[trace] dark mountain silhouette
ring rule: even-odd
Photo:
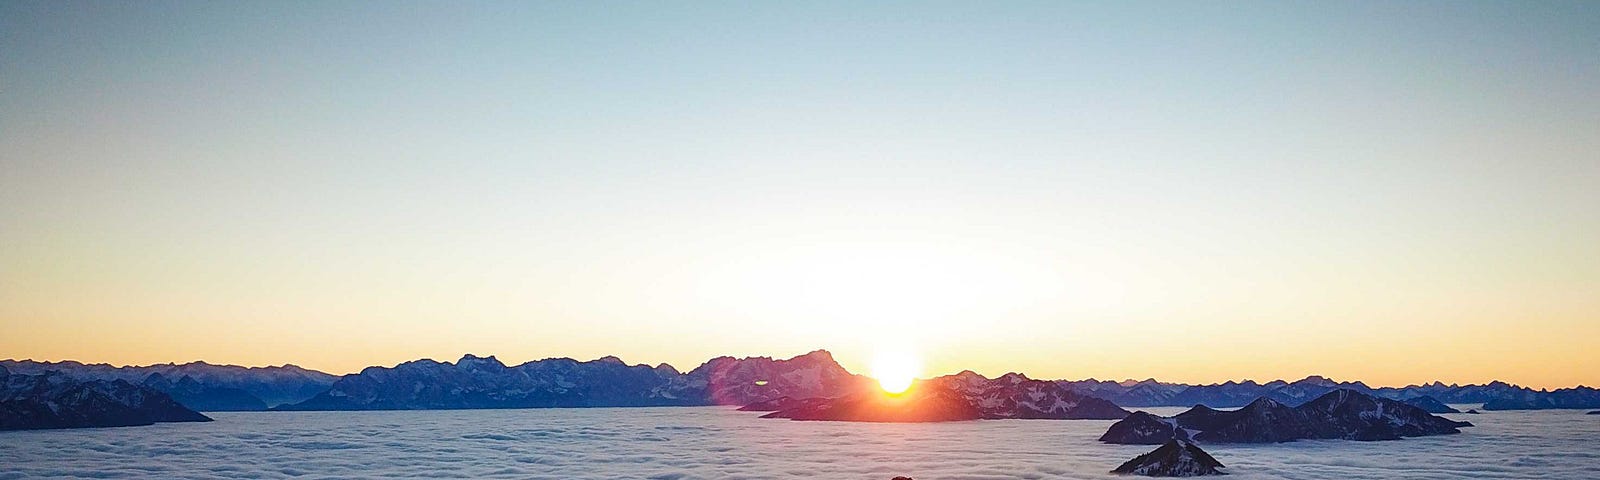
[[[1487,401],[1483,405],[1483,410],[1532,410],[1555,409],[1581,409],[1600,408],[1600,390],[1584,386],[1573,388],[1568,388],[1549,391],[1541,390],[1537,391],[1527,390]]]
[[[300,403],[275,407],[279,410],[362,410],[735,405],[745,410],[783,412],[782,418],[825,419],[826,413],[807,413],[809,408],[857,418],[882,417],[882,421],[921,421],[975,418],[1077,418],[1120,419],[1128,413],[1110,402],[1078,393],[1053,382],[1033,380],[1015,373],[992,380],[970,372],[923,381],[917,395],[898,397],[901,405],[917,405],[913,412],[880,408],[867,400],[882,396],[872,379],[845,371],[826,351],[820,350],[788,359],[717,357],[684,374],[669,366],[629,365],[613,356],[585,362],[565,358],[545,359],[508,367],[493,357],[464,356],[455,363],[420,360],[389,367],[372,367],[340,379],[325,392]]]
[[[1442,404],[1485,404],[1485,409],[1500,410],[1561,408],[1600,408],[1600,391],[1586,386],[1551,391],[1535,390],[1498,381],[1480,385],[1447,385],[1440,382],[1402,387],[1373,388],[1361,382],[1339,382],[1315,375],[1293,382],[1277,380],[1263,384],[1248,380],[1240,382],[1230,381],[1218,384],[1194,385],[1161,382],[1153,380],[1115,382],[1099,380],[1057,381],[1078,392],[1107,399],[1123,407],[1181,406],[1206,405],[1215,408],[1230,408],[1242,406],[1258,398],[1267,397],[1288,405],[1297,405],[1336,389],[1347,389],[1385,398],[1400,400],[1427,396]]]
[[[168,394],[176,401],[188,408],[199,411],[260,411],[269,408],[262,400],[242,389],[203,384],[187,374],[175,382],[159,373],[152,373],[144,380],[143,385]]]
[[[1120,406],[1128,407],[1169,405],[1173,403],[1173,397],[1189,387],[1188,385],[1158,382],[1154,378],[1138,381],[1129,380],[1120,382],[1089,379],[1080,381],[1058,381],[1058,383],[1080,393],[1112,401]]]
[[[665,363],[654,367],[625,365],[613,356],[584,363],[566,358],[545,359],[508,368],[492,357],[465,356],[455,364],[424,359],[389,367],[369,367],[340,386],[341,394],[331,390],[341,377],[289,365],[274,367],[243,367],[199,362],[122,367],[74,362],[0,361],[0,367],[19,374],[38,374],[53,370],[81,380],[119,380],[150,386],[195,409],[209,411],[260,410],[279,404],[286,410],[410,409],[423,408],[502,408],[569,406],[742,405],[773,412],[776,407],[754,404],[783,398],[845,397],[873,382],[840,368],[828,352],[820,350],[790,359],[717,357],[684,374]],[[1552,391],[1534,390],[1498,381],[1483,385],[1447,385],[1439,382],[1403,387],[1372,388],[1360,382],[1339,382],[1315,375],[1293,382],[1278,380],[1262,384],[1249,380],[1206,385],[1167,383],[1153,379],[1118,381],[1048,381],[1059,389],[1032,384],[1026,388],[1068,402],[1062,391],[1110,401],[1113,406],[1180,406],[1239,407],[1264,396],[1293,407],[1338,388],[1390,399],[1432,398],[1424,407],[1433,412],[1449,412],[1451,403],[1484,403],[1487,410],[1567,408],[1600,408],[1600,391],[1584,386]],[[437,379],[472,391],[452,400],[452,394],[403,391],[401,376],[416,380]],[[1056,418],[1048,412],[1025,412],[1028,402],[1014,403],[1022,408],[1016,414]],[[517,378],[492,379],[502,369]],[[592,383],[566,385],[562,382],[595,379]],[[1104,408],[1101,416],[1116,414]],[[475,368],[483,371],[464,375]]]
[[[565,358],[544,360],[508,367],[495,358],[466,355],[453,364],[426,359],[402,363],[392,368],[370,367],[357,374],[342,378],[327,391],[304,402],[276,407],[280,410],[381,410],[630,406],[699,404],[693,400],[673,397],[663,389],[679,373],[669,369],[660,370],[644,365],[629,366],[611,357],[585,362]]]
[[[1195,440],[1224,443],[1265,443],[1284,442],[1307,437],[1314,428],[1311,424],[1311,418],[1271,398],[1263,397],[1236,411],[1224,412],[1209,410],[1202,413],[1192,409],[1188,412],[1194,419],[1186,423],[1180,417],[1179,425],[1200,430],[1192,435]]]
[[[1164,418],[1142,411],[1137,411],[1110,426],[1107,432],[1098,439],[1103,442],[1125,444],[1146,444],[1159,445],[1175,439],[1190,440],[1189,436],[1185,430],[1177,427],[1177,422],[1173,420]],[[1195,408],[1204,408],[1202,405]]]
[[[1387,440],[1409,437],[1459,433],[1458,427],[1471,426],[1469,422],[1459,422],[1432,415],[1418,407],[1348,389],[1337,389],[1294,408],[1264,396],[1237,410],[1223,411],[1200,405],[1170,418],[1162,418],[1142,412],[1136,413],[1110,427],[1099,440],[1110,443],[1133,444],[1155,444],[1174,439],[1221,443],[1267,443],[1309,439]]]
[[[429,360],[407,362],[390,368],[372,367],[340,379],[325,392],[304,402],[275,408],[281,410],[372,410],[654,406],[741,405],[786,397],[803,398],[836,396],[858,391],[872,384],[871,379],[850,373],[839,366],[828,352],[820,350],[783,361],[761,356],[741,359],[718,357],[685,374],[667,365],[629,365],[613,356],[585,362],[565,358],[545,359],[508,367],[495,358],[466,355],[454,364]]]
[[[192,408],[203,410],[263,410],[272,405],[304,401],[326,390],[339,377],[291,365],[271,367],[246,367],[230,365],[215,365],[204,362],[117,367],[106,364],[86,364],[74,361],[42,362],[27,360],[2,360],[0,365],[14,373],[33,374],[56,371],[74,378],[86,380],[122,380],[135,384],[150,384],[158,388],[182,388],[166,392],[175,397],[197,402]],[[257,399],[253,401],[240,395],[240,391]],[[188,376],[194,384],[181,381]]]
[[[1484,403],[1500,398],[1506,398],[1526,392],[1532,392],[1532,389],[1498,381],[1477,385],[1468,385],[1444,384],[1440,382],[1402,387],[1389,387],[1378,389],[1375,393],[1386,398],[1401,399],[1419,396],[1429,396],[1447,404],[1461,404]]]
[[[169,396],[159,391],[120,380],[80,380],[63,374],[51,372],[37,375],[7,374],[0,378],[0,430],[41,429],[130,426],[149,425],[156,422],[203,422],[212,420],[179,404]],[[0,367],[0,373],[7,373]]]
[[[1420,408],[1429,413],[1437,414],[1448,413],[1461,413],[1459,410],[1442,403],[1430,396],[1425,395],[1402,400],[1406,403]]]
[[[1191,442],[1174,439],[1170,439],[1153,451],[1134,458],[1111,471],[1110,473],[1139,475],[1157,477],[1186,477],[1225,474],[1217,469],[1225,466]]]

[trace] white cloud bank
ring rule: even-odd
[[[1095,441],[1111,422],[1020,420],[911,425],[761,420],[754,413],[708,408],[665,408],[391,412],[264,412],[212,414],[218,421],[204,424],[160,424],[148,427],[0,433],[0,480],[30,478],[506,478],[529,479],[888,479],[898,474],[921,479],[1120,479],[1105,472],[1153,446],[1106,445]],[[1227,467],[1232,479],[1491,479],[1600,478],[1600,416],[1584,416],[1580,410],[1449,415],[1479,424],[1462,434],[1387,442],[1305,441],[1279,445],[1206,446]],[[1167,415],[1182,409],[1153,409]]]

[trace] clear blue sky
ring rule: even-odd
[[[1051,377],[1154,377],[1192,381],[1319,374],[1381,382],[1502,379],[1552,386],[1599,382],[1600,284],[1600,2],[692,2],[8,2],[0,3],[0,325],[0,356],[143,363],[200,359],[243,364],[294,363],[336,371],[470,351],[515,360],[563,355],[691,364],[717,354],[789,355],[829,347],[851,368],[885,347],[919,350],[931,375],[965,368]],[[1135,337],[1135,351],[1185,352],[1183,361],[1126,352]]]

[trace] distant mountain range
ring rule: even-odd
[[[1261,397],[1238,410],[1220,411],[1201,405],[1169,418],[1163,418],[1144,412],[1137,412],[1111,426],[1099,441],[1122,444],[1162,444],[1173,440],[1212,443],[1272,443],[1306,439],[1391,440],[1410,437],[1459,433],[1458,428],[1473,426],[1468,422],[1455,421],[1434,415],[1407,403],[1340,388],[1293,407],[1267,397]]]
[[[1497,381],[1482,385],[1447,385],[1439,382],[1401,387],[1372,388],[1361,382],[1338,382],[1316,375],[1292,382],[1278,380],[1262,384],[1247,380],[1242,382],[1231,381],[1219,384],[1193,385],[1160,382],[1153,379],[1121,382],[1094,380],[1057,382],[1081,393],[1106,399],[1124,407],[1186,406],[1203,405],[1215,408],[1230,408],[1243,406],[1263,396],[1288,405],[1297,405],[1337,389],[1347,389],[1389,399],[1406,400],[1429,396],[1435,403],[1456,404],[1484,404],[1484,410],[1517,410],[1555,408],[1600,408],[1600,390],[1584,386],[1549,391],[1532,389]]]
[[[373,410],[661,406],[742,405],[785,397],[802,398],[833,396],[866,388],[874,383],[868,377],[852,374],[836,363],[829,352],[819,350],[783,361],[765,357],[742,358],[717,357],[684,374],[669,365],[629,365],[613,356],[584,362],[566,358],[550,358],[509,367],[493,357],[467,355],[454,363],[422,360],[403,363],[393,367],[371,367],[338,380],[327,391],[300,403],[277,406],[275,410]]]
[[[789,359],[717,357],[685,373],[669,365],[629,365],[614,356],[588,361],[557,357],[508,366],[494,357],[464,356],[453,363],[423,359],[388,367],[370,367],[356,374],[338,376],[290,365],[274,367],[245,367],[199,362],[120,367],[65,361],[0,360],[0,366],[18,375],[57,372],[79,380],[120,380],[166,393],[181,404],[198,411],[266,410],[345,410],[641,406],[744,405],[766,402],[788,402],[791,408],[803,399],[842,398],[874,386],[872,379],[845,371],[827,351],[819,350]],[[1035,393],[1051,395],[1062,405],[1080,397],[1103,399],[1123,408],[1206,405],[1215,408],[1237,408],[1262,397],[1295,406],[1337,389],[1348,389],[1379,397],[1410,402],[1430,411],[1443,412],[1450,407],[1439,404],[1483,404],[1486,410],[1562,408],[1600,409],[1600,390],[1584,386],[1548,391],[1531,389],[1498,381],[1483,385],[1431,384],[1372,388],[1360,382],[1337,382],[1317,375],[1291,382],[1280,380],[1264,383],[1250,381],[1192,385],[1156,381],[1032,380],[1015,373],[991,380],[969,372],[923,381],[946,384],[953,388],[982,377],[984,384],[1014,378],[1052,385],[1031,387]],[[773,404],[760,410],[777,411]]]
[[[201,411],[237,411],[266,410],[269,406],[301,402],[327,390],[340,377],[291,365],[272,367],[245,367],[229,365],[214,365],[203,362],[118,367],[105,364],[86,364],[74,361],[42,362],[27,360],[0,360],[0,366],[15,374],[35,375],[56,372],[78,380],[118,380],[149,387],[167,394],[189,408]]]

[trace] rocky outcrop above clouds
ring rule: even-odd
[[[1461,411],[1447,405],[1429,396],[1424,395],[1403,400],[1406,403],[1420,408],[1429,413],[1437,414],[1454,413],[1461,413]]]
[[[1121,444],[1140,444],[1159,445],[1175,439],[1189,440],[1188,435],[1177,424],[1175,420],[1161,417],[1142,411],[1136,411],[1120,421],[1115,423],[1098,440],[1102,442]]]
[[[1600,408],[1600,391],[1585,386],[1549,391],[1532,389],[1497,381],[1486,384],[1470,385],[1446,384],[1439,382],[1401,387],[1372,388],[1361,382],[1341,382],[1318,376],[1310,376],[1293,382],[1279,380],[1263,383],[1248,380],[1200,385],[1161,382],[1153,379],[1117,382],[1097,380],[1061,381],[1057,382],[1081,393],[1109,400],[1124,407],[1179,406],[1205,405],[1215,408],[1229,408],[1243,406],[1258,398],[1266,397],[1288,405],[1295,406],[1337,389],[1348,389],[1379,397],[1401,400],[1427,396],[1443,404],[1481,403],[1491,410],[1567,408]]]
[[[1111,473],[1138,475],[1156,477],[1187,477],[1225,474],[1219,468],[1225,468],[1223,464],[1191,442],[1173,439],[1165,442],[1155,450],[1132,459],[1111,471]]]

